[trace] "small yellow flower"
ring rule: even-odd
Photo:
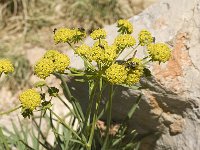
[[[101,47],[95,46],[94,45],[91,49],[91,51],[88,59],[91,61],[92,61],[92,60],[97,62],[101,61],[101,58],[104,52],[104,51]]]
[[[14,69],[13,65],[10,60],[6,59],[0,59],[0,74],[5,73],[5,74],[14,72]]]
[[[81,31],[80,29],[74,29],[74,33],[73,40],[71,40],[75,43],[77,43],[82,40],[83,40],[84,37],[85,39],[86,35],[85,31]]]
[[[88,45],[84,44],[80,46],[76,49],[76,53],[87,58],[88,57],[91,50],[91,49]]]
[[[55,72],[62,72],[60,73],[64,72],[65,69],[69,66],[70,62],[70,60],[68,56],[64,54],[59,53],[61,54],[57,55],[54,63],[55,67]]]
[[[143,74],[144,65],[143,64],[141,59],[136,58],[132,58],[131,60],[126,63],[128,63],[133,65],[135,66],[129,67],[128,68],[128,74],[126,79],[124,83],[125,84],[130,86],[139,82],[141,77]]]
[[[149,44],[153,42],[153,38],[150,32],[146,30],[141,30],[139,34],[138,35],[138,39],[140,43],[141,46],[144,46]]]
[[[19,99],[22,105],[22,107],[23,107],[32,111],[37,107],[40,106],[41,102],[41,98],[40,94],[35,90],[33,89],[29,89],[23,92],[19,95]]]
[[[124,82],[127,77],[127,71],[124,65],[114,64],[112,64],[105,72],[107,80],[112,84],[122,84]]]
[[[171,56],[171,51],[169,47],[167,47],[169,46],[163,43],[155,43],[157,44],[152,44],[148,45],[147,50],[148,48],[148,52],[153,62],[154,61],[165,62],[169,60]]]
[[[102,56],[101,54],[101,58],[100,58],[102,63],[104,63],[104,65],[108,65],[114,61],[114,60],[117,56],[117,47],[114,45],[110,46],[107,46],[104,50]]]
[[[65,69],[69,66],[70,62],[70,60],[68,56],[61,53],[55,50],[50,50],[46,52],[43,58],[46,59],[48,59],[52,61],[54,65],[54,71],[52,72],[64,72]]]
[[[108,42],[106,40],[102,39],[101,39],[97,41],[92,45],[95,46],[105,49],[104,48],[108,47]]]
[[[133,31],[133,26],[128,20],[120,19],[119,21],[118,19],[117,26],[119,28],[118,32],[122,33],[123,34],[131,34]]]
[[[34,67],[34,72],[39,78],[44,79],[50,75],[50,74],[54,72],[55,65],[54,64],[52,60],[45,58],[43,58],[39,60]]]
[[[56,58],[56,56],[60,54],[61,53],[56,50],[49,50],[44,54],[44,58],[46,58],[52,60],[54,62]]]
[[[54,35],[54,39],[55,43],[64,43],[72,41],[74,36],[76,35],[76,32],[77,31],[66,28],[61,28],[57,30],[56,31]]]
[[[95,30],[90,34],[91,38],[95,40],[100,39],[105,39],[106,35],[106,31],[103,29],[99,29]]]
[[[118,35],[115,39],[115,40],[114,44],[120,49],[125,49],[126,47],[130,47],[135,45],[136,43],[136,41],[134,37],[133,37],[129,34],[122,34]]]

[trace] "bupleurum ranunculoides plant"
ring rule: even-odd
[[[101,115],[99,106],[102,100],[102,94],[106,88],[109,88],[109,96],[106,102],[105,112],[107,115],[107,127],[102,146],[102,149],[110,149],[108,141],[110,137],[109,132],[111,121],[112,99],[114,91],[113,86],[136,87],[142,77],[147,77],[150,72],[147,67],[147,63],[154,62],[164,63],[170,59],[171,55],[171,51],[168,45],[164,43],[155,43],[155,39],[149,31],[145,29],[141,30],[138,34],[138,38],[133,37],[132,34],[134,31],[133,25],[129,21],[121,19],[117,22],[118,32],[118,36],[114,39],[112,44],[108,44],[106,38],[107,34],[104,29],[98,29],[93,31],[89,36],[94,40],[94,44],[90,46],[82,42],[86,36],[85,30],[80,28],[76,29],[72,29],[64,28],[56,29],[54,33],[54,40],[56,44],[65,43],[69,45],[77,56],[79,56],[84,62],[85,68],[82,70],[70,67],[70,58],[66,55],[56,50],[48,50],[44,55],[34,66],[34,75],[43,80],[36,83],[34,88],[26,90],[19,95],[19,99],[21,103],[22,113],[23,117],[31,117],[34,110],[48,111],[54,115],[58,120],[62,124],[74,134],[76,140],[78,140],[80,145],[88,150],[92,149],[94,135],[96,130],[96,124]],[[67,99],[72,105],[72,110],[67,105],[67,107],[78,121],[79,123],[79,130],[74,130],[68,125],[56,114],[55,114],[51,108],[51,98],[47,99],[45,95],[48,93],[50,97],[58,97],[66,105],[63,99],[59,95],[59,90],[54,87],[50,87],[45,83],[45,79],[51,75],[54,75],[61,80],[63,91]],[[65,76],[71,76],[78,77],[79,81],[88,83],[89,87],[89,101],[86,112],[82,112],[82,108],[80,108],[79,101],[72,95],[68,86],[65,80]],[[13,67],[8,61],[3,59],[4,60],[0,60],[0,74],[4,73],[13,72]],[[138,47],[140,46],[146,48],[147,55],[143,57],[137,57]],[[128,49],[132,49],[131,53],[122,59],[119,59],[122,53]],[[48,88],[47,93],[43,92],[42,88]]]

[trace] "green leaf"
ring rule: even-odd
[[[58,89],[55,87],[49,87],[48,90],[49,95],[55,97],[58,95],[59,89]]]
[[[127,115],[127,118],[128,120],[132,118],[131,117],[133,116],[133,114],[138,107],[138,105],[141,99],[142,95],[140,94],[136,100],[136,101],[132,106]]]
[[[6,135],[5,137],[2,131],[2,129],[0,126],[0,147],[4,148],[5,150],[9,150],[8,141],[7,143]]]
[[[29,109],[22,107],[22,111],[21,109],[22,112],[21,113],[24,118],[28,117],[30,119],[31,116],[33,116],[33,112]]]
[[[39,81],[35,83],[34,82],[34,87],[38,88],[38,87],[42,88],[42,87],[47,85],[45,81]]]

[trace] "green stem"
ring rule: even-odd
[[[80,117],[82,121],[83,120],[85,119],[82,112],[81,107],[79,103],[77,101],[72,95],[66,82],[64,78],[61,74],[56,74],[54,75],[58,76],[62,83],[61,83],[63,87],[63,90],[64,94],[68,100],[72,105],[74,110],[74,112],[76,115],[76,117],[80,119]]]
[[[86,75],[84,74],[75,74],[67,73],[63,73],[69,76],[76,77],[80,77]]]
[[[133,48],[133,51],[131,51],[122,59],[125,60],[134,50],[134,53],[133,58],[136,54],[137,50],[135,49],[140,45],[138,44],[137,46]]]
[[[67,84],[64,82],[66,82],[64,78],[61,74],[56,74],[54,75],[58,76],[62,83],[61,83],[63,87],[65,94],[66,97],[71,103],[72,99],[72,95]]]
[[[20,106],[18,106],[12,109],[5,112],[0,113],[0,117],[2,115],[8,114],[12,112],[17,110],[17,109],[21,108],[21,104]]]
[[[102,150],[107,150],[107,146],[109,137],[109,131],[111,123],[112,108],[113,93],[113,85],[111,85],[109,96],[109,100],[107,114],[107,122],[106,133],[106,137],[103,145]]]
[[[76,116],[74,112],[63,99],[58,95],[57,96],[59,99],[67,108],[74,116]]]
[[[102,97],[102,93],[104,88],[103,87],[103,83],[102,78],[100,78],[99,83],[99,92],[96,102],[95,110],[92,122],[92,126],[90,134],[89,139],[87,146],[88,150],[90,150],[92,145],[94,134],[95,128],[98,118],[98,113],[100,101]]]
[[[64,122],[65,121],[54,112],[50,109],[48,109],[58,120],[58,121],[62,124],[74,134],[78,139],[79,141],[80,139],[81,144],[84,145],[83,141],[82,140],[78,134],[68,125]]]
[[[89,102],[86,112],[85,122],[86,121],[84,125],[83,130],[85,130],[85,126],[86,128],[88,121],[89,123],[89,116],[90,116],[93,104],[95,93],[97,86],[97,85],[95,82],[94,85],[92,88],[90,93],[89,94]]]
[[[39,121],[39,129],[41,129],[42,117],[43,110],[42,112],[41,110]],[[40,132],[38,132],[38,137],[37,138],[39,142],[40,139]],[[39,145],[40,145],[38,141],[37,143],[37,149],[39,150]]]

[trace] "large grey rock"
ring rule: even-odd
[[[144,95],[140,105],[140,109],[136,112],[134,118],[130,121],[130,126],[136,128],[140,134],[152,133],[144,139],[142,144],[141,149],[150,150],[154,149],[161,150],[200,150],[200,99],[200,0],[162,0],[147,9],[142,13],[130,19],[130,20],[135,26],[134,36],[136,36],[141,29],[145,28],[151,31],[156,38],[156,41],[168,42],[173,50],[173,55],[169,62],[160,65],[156,64],[149,65],[154,77],[149,79],[143,79],[141,83],[149,88],[142,90]],[[137,92],[125,89],[119,89],[114,100],[113,113],[113,118],[115,121],[119,121],[123,119],[134,100]],[[108,33],[108,40],[111,44],[114,38],[117,34],[116,24],[104,27]],[[72,66],[77,66],[79,60],[78,58],[73,56],[71,52],[67,52],[72,56]],[[92,44],[92,40],[88,38],[86,41],[88,44]],[[138,55],[144,55],[142,49]],[[78,65],[81,69],[83,66]],[[81,95],[80,98],[84,98]]]

